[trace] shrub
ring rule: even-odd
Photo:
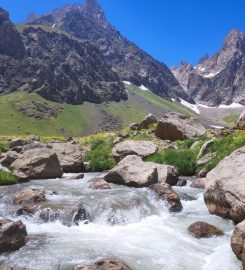
[[[162,164],[166,164],[175,166],[178,170],[179,174],[189,176],[195,174],[197,168],[196,167],[196,158],[197,156],[196,151],[192,150],[193,149],[181,150],[180,151],[173,149],[168,149],[162,152],[159,152],[153,155],[146,160],[151,161]]]
[[[16,177],[12,175],[12,174],[1,169],[0,170],[0,185],[9,185],[16,184],[17,182],[17,181]]]
[[[95,138],[91,143],[91,151],[86,154],[86,159],[90,161],[92,169],[95,172],[101,172],[110,169],[116,165],[116,163],[111,154],[112,149],[113,145],[112,140],[104,140],[99,138]]]
[[[216,167],[220,161],[237,149],[243,147],[245,144],[245,135],[241,134],[237,134],[239,135],[231,135],[215,140],[214,145],[210,148],[208,152],[216,152],[216,154],[214,158],[204,166],[209,171]]]
[[[8,143],[6,142],[0,142],[0,154],[2,152],[6,152],[8,147]]]

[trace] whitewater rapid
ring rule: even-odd
[[[189,197],[188,201],[182,200],[183,211],[179,213],[170,213],[164,203],[156,198],[152,192],[147,189],[137,189],[113,185],[112,190],[93,190],[89,188],[89,180],[100,174],[86,174],[84,180],[67,180],[73,175],[65,175],[64,179],[46,180],[38,180],[19,185],[6,187],[0,187],[0,217],[18,220],[13,214],[18,207],[11,204],[11,199],[15,193],[25,187],[34,186],[57,191],[57,195],[48,195],[48,205],[62,206],[67,205],[73,206],[82,201],[90,216],[90,224],[82,222],[78,226],[66,227],[59,222],[51,223],[41,223],[33,218],[20,218],[26,224],[29,237],[27,244],[18,251],[4,254],[0,256],[0,264],[10,265],[16,270],[52,270],[56,269],[65,270],[71,270],[73,266],[83,263],[90,263],[107,256],[115,256],[120,258],[134,270],[242,270],[241,264],[232,252],[230,246],[230,239],[234,226],[231,222],[209,214],[203,200],[202,190],[185,187],[175,187],[176,191],[181,193],[182,198]],[[224,230],[224,236],[198,240],[191,236],[187,231],[188,226],[195,221],[206,221]]]

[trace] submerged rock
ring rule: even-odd
[[[207,174],[204,195],[204,199],[210,213],[215,214],[224,218],[232,219],[235,223],[239,223],[245,219],[245,165],[245,147],[242,147],[234,152],[219,163],[216,168],[215,168]]]
[[[205,188],[205,184],[206,178],[197,178],[199,179],[195,179],[191,182],[190,187],[195,188],[203,189]]]
[[[40,179],[59,178],[62,176],[63,172],[56,154],[52,149],[40,148],[28,150],[21,154],[18,159],[13,162],[10,168],[13,173],[18,179],[23,181],[29,179]]]
[[[200,239],[201,238],[208,238],[214,236],[218,236],[223,235],[223,232],[219,229],[214,226],[207,223],[205,222],[199,221],[192,224],[188,227],[188,231],[196,238]]]
[[[128,266],[117,258],[115,257],[109,257],[100,260],[91,265],[80,265],[73,268],[73,270],[131,270]]]
[[[123,141],[125,142],[121,142],[115,145],[112,150],[112,154],[115,159],[120,160],[129,155],[137,155],[143,158],[144,158],[155,153],[156,153],[157,149],[158,149],[157,145],[152,142],[148,141]]]
[[[178,195],[171,187],[171,186],[165,183],[161,183],[163,184],[155,184],[151,186],[150,187],[151,190],[154,191],[157,196],[162,200],[167,202],[169,206],[169,211],[172,212],[177,212],[182,210],[182,205],[180,199]]]
[[[15,195],[13,199],[13,203],[16,204],[24,204],[22,205],[28,204],[32,204],[45,201],[46,199],[45,192],[41,190],[33,188],[26,188],[16,194]]]
[[[180,179],[177,184],[177,186],[178,186],[182,187],[187,185],[187,180],[185,179]]]
[[[93,189],[111,189],[111,188],[110,184],[103,179],[93,179],[95,180],[91,180],[91,183],[89,187]]]
[[[117,166],[116,166],[105,175],[104,178],[107,182],[118,184],[126,185],[134,187],[146,187],[158,182],[158,177],[157,168],[155,164],[151,162],[144,162],[141,157],[134,155],[129,155],[119,162]]]
[[[236,226],[232,235],[231,242],[231,247],[233,251],[239,260],[241,260],[243,265],[243,269],[245,269],[245,219],[244,221],[240,223]]]
[[[169,140],[173,141],[178,140],[183,140],[191,138],[193,138],[201,136],[205,134],[206,130],[199,121],[193,118],[188,117],[178,113],[168,113],[164,115],[164,116],[158,123],[157,127],[155,131],[155,135],[164,140]]]
[[[20,221],[16,221],[16,222],[9,220],[4,219],[0,220],[0,253],[18,250],[20,248],[25,245],[26,241],[27,232],[26,230],[26,226]]]

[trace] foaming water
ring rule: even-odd
[[[209,214],[204,204],[201,190],[193,189],[189,187],[175,188],[177,192],[186,193],[191,200],[182,200],[183,212],[171,214],[164,203],[160,201],[147,189],[137,189],[120,186],[115,186],[110,190],[93,190],[89,188],[89,180],[99,174],[87,174],[84,180],[68,180],[67,177],[59,180],[40,180],[10,187],[1,187],[0,203],[2,207],[0,211],[0,215],[12,219],[16,206],[10,205],[10,200],[14,193],[26,186],[34,186],[57,191],[57,195],[48,195],[48,205],[55,205],[60,207],[69,206],[82,202],[90,216],[90,223],[85,225],[83,221],[77,226],[67,227],[59,222],[47,223],[38,223],[33,219],[21,218],[26,225],[30,239],[25,247],[17,251],[0,256],[0,262],[10,265],[16,270],[52,270],[60,268],[62,270],[70,270],[74,265],[82,263],[90,263],[105,256],[117,256],[127,263],[134,270],[241,270],[242,266],[232,253],[230,246],[230,236],[234,225],[230,222]],[[225,236],[198,240],[188,234],[187,227],[192,223],[199,220],[206,221],[224,230]]]

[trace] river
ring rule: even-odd
[[[21,218],[26,225],[29,239],[26,245],[18,251],[4,254],[0,256],[0,264],[10,265],[16,270],[70,270],[75,265],[83,263],[91,263],[105,256],[117,256],[130,266],[134,270],[242,270],[241,264],[232,252],[230,246],[230,239],[234,226],[232,222],[209,214],[203,200],[202,190],[187,187],[175,187],[174,190],[194,200],[182,200],[183,210],[179,213],[170,213],[164,203],[156,198],[152,192],[145,188],[139,189],[113,185],[111,190],[94,190],[89,188],[89,180],[100,175],[88,173],[83,180],[68,180],[73,174],[67,174],[61,179],[31,181],[27,183],[11,186],[0,186],[0,217],[15,220],[20,219],[13,215],[18,206],[10,204],[14,194],[25,187],[34,186],[57,191],[56,195],[47,195],[47,204],[62,207],[71,207],[78,203],[82,202],[90,215],[90,223],[82,222],[77,226],[68,227],[57,222],[42,223],[33,217]],[[188,226],[195,221],[206,221],[224,230],[224,236],[198,240],[191,236],[187,231]]]

